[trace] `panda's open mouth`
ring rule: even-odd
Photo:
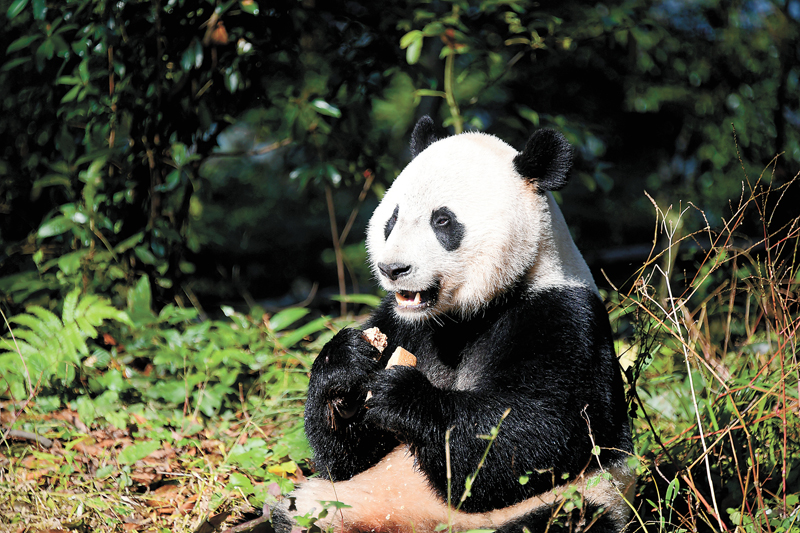
[[[402,310],[420,310],[434,305],[439,289],[438,285],[422,291],[409,291],[399,290],[395,292],[395,296],[398,308]]]

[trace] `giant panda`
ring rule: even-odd
[[[563,135],[546,129],[535,132],[520,153],[494,136],[473,132],[437,139],[432,119],[423,116],[412,132],[410,163],[395,180],[375,210],[367,230],[367,249],[374,274],[388,294],[364,326],[377,327],[388,336],[387,355],[400,345],[417,356],[417,365],[385,368],[387,360],[354,329],[342,329],[325,345],[312,366],[305,413],[305,429],[318,475],[272,510],[275,531],[297,530],[296,516],[321,517],[316,525],[342,532],[423,533],[447,523],[453,532],[481,528],[505,532],[573,530],[620,531],[626,526],[634,477],[627,460],[633,451],[620,371],[614,350],[608,317],[592,277],[550,192],[566,185],[573,152]],[[458,505],[470,477],[468,496]],[[485,437],[499,427],[492,443]]]

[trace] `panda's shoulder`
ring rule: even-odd
[[[564,311],[571,315],[596,314],[599,310],[605,315],[605,310],[601,298],[594,288],[581,284],[565,284],[540,287],[528,287],[519,295],[523,307],[534,312],[543,313],[549,313],[553,311]]]
[[[561,286],[541,287],[525,291],[520,297],[516,312],[520,315],[519,319],[536,325],[545,335],[561,337],[576,334],[585,334],[587,330],[608,329],[608,313],[601,297],[593,288],[583,285],[559,285]]]

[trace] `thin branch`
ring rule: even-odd
[[[10,439],[21,439],[34,441],[46,448],[50,448],[53,444],[52,440],[37,434],[25,431],[9,429],[3,432],[3,440]]]
[[[332,192],[330,185],[326,184],[325,189],[326,200],[331,230],[331,234],[336,260],[340,295],[342,299],[340,303],[340,312],[342,316],[346,315],[347,309],[347,304],[345,300],[346,293],[346,289],[344,267],[342,252],[335,216],[335,209]]]

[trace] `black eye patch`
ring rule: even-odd
[[[394,210],[392,215],[387,221],[384,229],[384,233],[385,241],[389,236],[396,223],[398,216],[399,209],[399,205],[397,205]]]
[[[445,207],[441,207],[432,212],[430,223],[435,235],[437,239],[446,251],[454,251],[459,247],[465,234],[465,226],[459,222],[456,216],[452,211]]]

